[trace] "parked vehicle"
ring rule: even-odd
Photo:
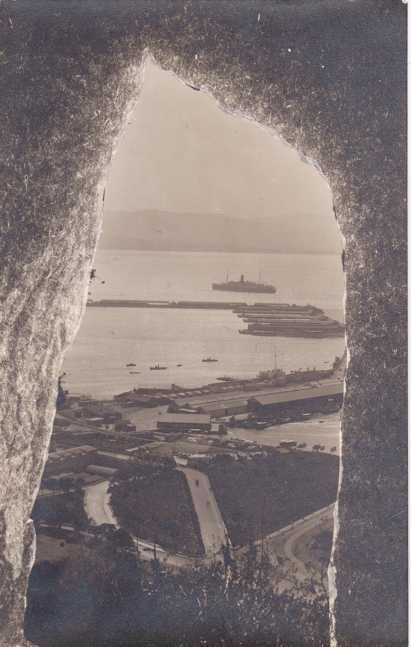
[[[297,442],[292,440],[282,440],[281,442],[280,440],[279,446],[283,448],[294,448],[297,446]]]

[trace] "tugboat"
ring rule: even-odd
[[[208,358],[203,358],[202,361],[203,363],[218,362],[218,359],[210,357],[206,357]]]
[[[150,367],[150,370],[165,370],[169,367],[158,365],[160,364],[156,364],[156,365]]]
[[[212,290],[235,292],[261,293],[276,294],[276,287],[272,285],[261,283],[256,282],[248,281],[244,279],[244,275],[242,274],[239,281],[226,281],[222,283],[212,283]]]

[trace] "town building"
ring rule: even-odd
[[[282,391],[271,394],[251,397],[248,401],[248,408],[258,416],[269,415],[280,416],[289,413],[319,412],[324,413],[330,413],[336,411],[341,407],[343,399],[343,382],[336,382],[329,384],[323,384],[319,386],[309,386],[305,388],[295,389],[287,391]]]
[[[211,428],[211,419],[210,415],[204,414],[191,414],[167,413],[160,416],[157,422],[157,429],[161,431],[173,432],[184,431],[193,431],[198,430],[204,432],[210,432]]]
[[[117,473],[118,469],[116,468],[107,467],[102,465],[89,465],[87,468],[87,472],[91,474],[104,477],[109,479]]]
[[[216,401],[207,403],[201,405],[201,412],[205,413],[216,418],[246,413],[248,409],[248,402],[247,398],[234,398],[229,400],[221,400],[221,402]]]
[[[128,421],[124,420],[123,421],[115,423],[114,429],[119,432],[135,432],[136,430],[136,425]]]
[[[88,445],[84,445],[60,450],[50,453],[46,464],[44,474],[45,478],[64,472],[76,472],[85,471],[88,465],[94,462],[97,454],[97,451],[95,447]]]

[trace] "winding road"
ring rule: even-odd
[[[203,561],[214,559],[222,559],[219,555],[221,548],[227,541],[227,531],[216,500],[212,491],[208,477],[203,473],[191,468],[177,468],[185,474],[190,490],[195,511],[199,521],[201,535],[206,555]],[[109,480],[85,487],[84,505],[87,515],[95,525],[112,524],[118,529],[119,525],[110,507]],[[199,560],[180,554],[172,554],[157,544],[135,537],[133,538],[139,549],[141,557],[145,559],[152,559],[155,551],[157,557],[160,561],[179,568],[186,567],[191,567]]]
[[[206,555],[201,561],[206,563],[216,559],[222,560],[221,547],[226,544],[228,537],[227,530],[207,475],[192,468],[181,467],[177,468],[184,473],[189,486],[195,511],[199,521],[201,535]],[[295,550],[297,542],[327,518],[332,517],[334,505],[330,505],[311,514],[304,518],[274,532],[264,538],[264,545],[270,554],[288,560],[294,567],[294,571],[298,580],[303,581],[309,576],[306,565],[297,555]],[[84,501],[85,509],[90,519],[97,525],[108,523],[120,527],[110,507],[109,481],[105,481],[86,487]],[[180,554],[172,554],[157,544],[135,537],[135,543],[139,550],[142,559],[153,559],[155,553],[159,561],[177,568],[184,568],[191,567],[199,560]],[[245,553],[249,547],[243,547],[236,550],[238,554]],[[256,545],[262,543],[257,540]]]
[[[311,578],[313,573],[307,567],[308,560],[304,561],[298,556],[297,545],[305,535],[310,535],[312,530],[328,519],[332,519],[334,508],[334,503],[288,525],[278,530],[264,538],[264,545],[266,550],[279,561],[285,558],[292,566],[293,573],[296,579],[301,582]],[[260,541],[255,543],[260,545]],[[286,584],[283,588],[287,588]]]
[[[297,572],[302,579],[308,577],[309,573],[304,562],[297,556],[296,545],[299,540],[308,534],[328,517],[332,517],[334,506],[333,505],[321,510],[308,517],[301,522],[294,526],[294,528],[285,534],[283,549],[285,557],[295,566]]]
[[[111,524],[118,528],[120,527],[112,511],[110,504],[110,495],[108,491],[110,481],[103,481],[97,484],[85,487],[84,505],[86,513],[95,525]],[[136,537],[133,537],[137,549],[139,549],[140,557],[144,559],[153,559],[155,553],[158,560],[179,568],[190,566],[194,565],[194,559],[181,555],[173,555],[159,546]]]
[[[103,481],[94,485],[90,485],[85,488],[84,503],[85,510],[88,516],[96,525],[111,524],[118,528],[120,527],[112,511],[110,504],[110,496],[108,493],[109,481]]]

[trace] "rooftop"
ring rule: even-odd
[[[196,424],[210,424],[211,419],[209,415],[203,414],[190,414],[169,413],[161,415],[158,419],[158,422],[170,423],[179,424],[192,424],[194,428]]]
[[[333,397],[343,394],[343,383],[340,382],[314,387],[311,386],[304,389],[300,389],[291,391],[283,391],[266,395],[254,396],[249,399],[262,405],[277,404],[321,397]]]
[[[58,450],[49,454],[49,459],[57,459],[77,455],[85,454],[95,452],[96,448],[90,445],[82,445],[76,447],[65,449]]]

